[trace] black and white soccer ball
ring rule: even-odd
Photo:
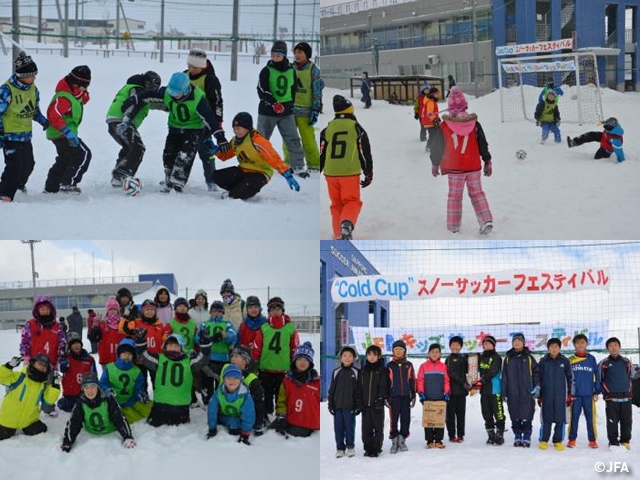
[[[525,160],[527,158],[527,154],[525,150],[524,149],[520,149],[515,153],[516,159],[517,159],[521,161]]]

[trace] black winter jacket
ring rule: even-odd
[[[466,388],[464,388],[467,383],[468,357],[466,354],[454,354],[452,353],[446,358],[445,363],[448,370],[450,382],[451,395],[462,395],[466,396],[468,392]]]
[[[352,411],[360,408],[360,400],[358,392],[358,387],[360,372],[356,367],[352,366],[346,367],[342,365],[333,370],[332,378],[329,389],[328,396],[329,410],[333,411],[340,408]]]
[[[377,362],[373,363],[366,361],[365,365],[361,372],[359,385],[360,403],[362,409],[365,410],[370,408],[381,409],[384,407],[384,401],[387,397],[388,393],[388,372],[385,366],[382,357]]]

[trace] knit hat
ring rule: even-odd
[[[33,317],[38,319],[39,315],[38,311],[41,305],[48,305],[50,310],[50,315],[54,318],[57,316],[55,307],[52,302],[50,298],[46,296],[39,296],[36,301],[32,310]]]
[[[338,356],[341,357],[343,353],[348,352],[352,353],[352,354],[355,360],[358,356],[356,351],[355,348],[349,345],[344,345],[340,350]]]
[[[420,88],[420,90],[421,92],[425,90],[430,88],[430,84],[427,82],[423,82]]]
[[[247,297],[245,305],[247,308],[252,306],[256,306],[260,308],[261,308],[261,304],[259,298],[256,296],[250,296],[248,297]]]
[[[463,343],[463,338],[460,336],[456,335],[456,336],[451,337],[449,341],[449,345],[450,347],[452,343],[456,342],[460,344],[462,347]]]
[[[201,49],[191,49],[187,58],[187,65],[198,68],[206,68],[207,56],[205,51]]]
[[[121,340],[117,347],[116,353],[118,358],[122,352],[130,352],[135,359],[136,355],[136,348],[135,343],[131,338],[126,338]]]
[[[392,352],[395,348],[399,348],[397,347],[404,349],[406,353],[406,346],[405,342],[401,340],[396,340],[392,345]]]
[[[203,289],[199,289],[196,293],[194,297],[195,300],[198,296],[202,296],[206,300],[208,299],[207,294],[207,292]]]
[[[525,340],[524,334],[520,332],[513,334],[512,339],[512,344],[514,340],[519,340],[524,344],[526,343]]]
[[[185,298],[181,297],[178,297],[174,302],[174,306],[173,304],[174,310],[180,305],[184,305],[188,308],[189,308],[189,304]]]
[[[141,310],[144,310],[145,307],[151,307],[155,310],[157,309],[157,305],[153,300],[147,299],[145,300],[144,300],[141,306]]]
[[[159,88],[161,85],[161,78],[159,74],[154,71],[148,71],[143,74],[142,75],[144,83],[144,87],[146,90]]]
[[[271,50],[271,54],[278,54],[286,57],[287,53],[287,44],[283,41],[277,41],[275,42],[274,42]]]
[[[186,344],[185,340],[183,336],[179,334],[170,334],[165,340],[162,347],[165,349],[167,344],[170,343],[175,343],[179,345],[183,350]]]
[[[428,351],[429,352],[436,349],[440,351],[441,351],[441,347],[440,344],[436,343],[434,343],[429,346]]]
[[[454,117],[459,116],[467,111],[468,105],[467,101],[461,89],[457,86],[453,86],[450,91],[448,99],[448,106],[449,114]]]
[[[70,332],[67,336],[67,349],[71,349],[70,348],[73,343],[79,342],[82,346],[82,339],[80,335],[76,332]]]
[[[353,106],[351,102],[346,98],[340,95],[335,95],[333,98],[333,109],[336,114],[343,113],[353,113]]]
[[[172,75],[166,88],[166,92],[172,97],[176,97],[180,95],[186,96],[190,94],[191,88],[191,84],[188,75],[182,72],[177,72]]]
[[[606,348],[608,349],[610,343],[616,343],[620,346],[621,345],[620,340],[616,337],[610,337],[606,342]]]
[[[99,385],[97,373],[93,371],[91,371],[84,373],[81,377],[81,383],[82,387],[89,385],[93,385],[97,386]]]
[[[241,370],[240,370],[236,365],[230,364],[225,367],[223,374],[223,378],[228,378],[226,377],[234,378],[243,379],[243,375]]]
[[[486,336],[485,336],[483,340],[483,345],[484,343],[485,342],[490,342],[495,348],[496,344],[496,340],[494,336],[488,335]]]
[[[308,61],[312,56],[312,49],[310,45],[308,43],[304,42],[299,42],[294,48],[294,52],[297,50],[302,50]]]
[[[19,55],[14,62],[14,70],[16,77],[21,78],[31,77],[35,77],[38,73],[37,66],[30,55],[29,57],[23,50]]]
[[[230,357],[233,357],[235,355],[240,356],[245,362],[249,366],[252,360],[252,354],[251,350],[248,346],[242,345],[237,345],[231,352]]]
[[[133,296],[131,292],[128,288],[123,287],[118,290],[116,295],[116,299],[119,301],[121,298],[125,296],[129,298],[129,299],[133,299]]]
[[[235,289],[233,284],[231,280],[230,279],[226,279],[221,286],[220,291],[221,296],[224,292],[229,292],[233,294],[235,294]]]
[[[234,118],[232,124],[233,127],[238,126],[244,128],[248,130],[253,130],[253,120],[251,115],[247,112],[239,112]]]
[[[85,65],[74,67],[71,72],[65,77],[68,84],[72,85],[73,84],[80,86],[89,87],[91,80],[91,71],[89,67]]]
[[[430,95],[434,94],[435,93],[439,93],[439,89],[436,87],[430,87],[427,94]]]
[[[209,311],[218,311],[225,312],[225,308],[223,303],[221,301],[217,300],[212,302],[210,308],[209,306]]]
[[[267,304],[267,308],[269,309],[272,307],[280,307],[284,312],[284,307],[285,305],[283,300],[279,297],[274,297],[269,300]]]
[[[547,343],[547,348],[549,348],[552,344],[556,344],[557,346],[561,348],[561,340],[558,338],[550,338]]]
[[[313,366],[314,351],[312,345],[312,343],[307,341],[297,347],[293,356],[292,363],[296,361],[299,358],[303,357],[307,359],[311,364]]]
[[[107,312],[112,309],[114,309],[119,312],[120,310],[120,306],[117,300],[116,301],[116,297],[110,296],[105,305],[105,312]]]
[[[379,357],[383,356],[382,355],[382,351],[381,348],[376,345],[370,345],[366,350],[366,355],[368,355],[370,353],[374,353]]]

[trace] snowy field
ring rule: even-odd
[[[634,139],[640,123],[637,113],[640,102],[640,93],[620,93],[605,88],[602,93],[604,116],[616,116],[626,133],[624,148],[627,161],[618,165],[614,157],[606,160],[594,160],[593,155],[599,146],[593,143],[568,150],[565,137],[602,128],[594,125],[561,124],[562,144],[554,144],[551,136],[545,145],[540,145],[540,128],[525,120],[501,124],[499,92],[495,92],[475,100],[468,95],[469,111],[476,112],[486,134],[493,160],[493,176],[481,178],[494,218],[494,229],[489,239],[637,239],[640,235],[640,221],[636,211],[640,196],[637,180],[640,176],[640,144]],[[363,208],[354,233],[354,239],[453,239],[454,235],[446,230],[446,207],[448,184],[446,177],[432,177],[430,161],[424,151],[426,144],[419,141],[419,123],[414,119],[412,107],[391,105],[382,101],[374,101],[371,109],[365,111],[358,91],[353,101],[358,119],[368,134],[371,142],[374,167],[374,182],[362,192]],[[456,239],[484,238],[478,234],[478,226],[469,198],[465,192],[461,230]],[[331,239],[332,233],[326,182],[322,178],[320,200],[321,217],[320,234],[322,239]],[[331,118],[333,94],[340,93],[348,97],[350,92],[324,89],[325,114],[319,122],[322,129]],[[514,152],[522,148],[529,154],[525,161],[517,161]],[[558,106],[562,117],[563,99]],[[439,104],[441,110],[446,108],[446,101]]]
[[[83,193],[79,196],[60,194],[54,196],[42,194],[47,173],[56,156],[55,146],[46,139],[39,125],[34,123],[34,151],[36,166],[27,185],[28,195],[18,192],[13,204],[3,204],[0,210],[0,238],[48,238],[52,239],[97,238],[164,238],[168,236],[178,239],[201,238],[265,238],[318,239],[318,173],[307,179],[296,177],[301,186],[300,193],[290,190],[285,180],[277,173],[256,197],[245,201],[220,198],[219,194],[207,192],[201,160],[197,156],[184,194],[163,194],[158,192],[158,182],[164,179],[162,155],[167,129],[167,113],[152,111],[139,129],[146,146],[145,156],[137,175],[144,187],[139,197],[128,197],[119,189],[110,186],[111,171],[114,167],[119,147],[107,132],[106,113],[116,93],[131,75],[153,69],[160,74],[165,85],[172,73],[186,69],[186,55],[181,60],[168,56],[163,64],[143,57],[118,57],[104,58],[92,52],[82,56],[73,51],[70,58],[44,53],[32,54],[40,72],[36,81],[41,97],[41,108],[45,114],[57,82],[77,65],[87,64],[92,69],[91,99],[85,108],[79,135],[93,152],[92,162],[80,185]],[[228,140],[233,136],[231,121],[237,112],[249,111],[257,124],[258,97],[256,90],[259,72],[269,58],[263,55],[261,65],[251,65],[251,57],[239,57],[237,82],[230,82],[230,57],[226,55],[211,61],[222,84],[224,104],[224,124]],[[10,56],[0,56],[0,70],[5,81],[11,71]],[[282,155],[282,140],[276,131],[272,138],[275,147]],[[236,159],[225,162],[216,159],[216,168],[237,165]]]
[[[269,430],[260,438],[251,437],[252,446],[240,444],[223,430],[214,439],[206,440],[207,425],[206,412],[201,409],[191,410],[191,423],[183,426],[153,428],[140,421],[131,426],[138,446],[133,450],[125,450],[121,445],[121,438],[116,432],[101,438],[81,432],[71,453],[64,453],[59,450],[65,425],[70,414],[63,412],[56,418],[42,418],[49,427],[48,433],[29,438],[21,434],[8,440],[0,442],[0,467],[3,479],[28,480],[68,480],[72,478],[90,478],[98,480],[110,480],[130,478],[141,479],[195,478],[272,479],[319,479],[318,455],[320,440],[317,434],[305,439],[291,437],[286,439]],[[18,352],[19,335],[12,331],[0,331],[0,362],[4,363]],[[302,335],[301,342],[310,340],[319,352],[319,335]],[[0,402],[4,395],[4,388],[0,386]],[[314,363],[319,364],[318,353]]]
[[[538,449],[539,411],[537,405],[533,423],[532,447],[527,449],[513,447],[513,434],[509,431],[505,432],[505,444],[499,447],[486,445],[486,435],[480,407],[480,394],[467,398],[465,442],[461,444],[450,444],[445,428],[445,450],[425,450],[424,430],[421,425],[422,407],[418,401],[412,411],[410,431],[411,435],[407,441],[408,452],[390,455],[391,442],[388,438],[389,428],[389,413],[385,408],[385,438],[382,455],[377,458],[365,458],[361,437],[361,416],[357,416],[356,435],[356,457],[335,459],[335,441],[333,433],[333,418],[328,411],[326,401],[321,404],[321,434],[320,459],[322,479],[347,478],[351,480],[367,480],[392,473],[393,478],[436,478],[440,480],[459,480],[467,477],[476,480],[498,480],[510,478],[521,480],[532,480],[570,478],[588,479],[609,478],[637,478],[640,468],[640,409],[633,407],[633,425],[631,451],[608,451],[606,433],[605,405],[601,397],[597,404],[597,439],[600,449],[588,449],[584,418],[580,419],[576,448],[557,452],[551,443],[548,450],[544,451]],[[603,462],[607,469],[611,468],[609,462],[626,462],[629,473],[620,473],[618,465],[618,473],[597,473],[594,466],[598,462]],[[506,427],[510,431],[510,420],[505,403]],[[417,371],[422,361],[413,358],[414,367]]]

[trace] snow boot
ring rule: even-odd
[[[488,438],[486,442],[487,445],[494,445],[495,443],[495,433],[494,429],[486,429],[488,436]]]
[[[396,454],[398,452],[399,444],[399,436],[395,436],[397,437],[392,438],[392,445],[390,449],[390,453],[392,454]]]
[[[492,230],[493,228],[493,224],[491,220],[488,221],[483,224],[482,228],[481,226],[479,232],[481,235],[485,235],[489,234]]]
[[[567,136],[567,140],[568,148],[571,148],[577,146],[574,140],[569,136]]]
[[[294,167],[293,170],[294,174],[301,178],[305,179],[310,177],[310,175],[308,171],[305,166],[300,166],[302,167]]]
[[[406,446],[405,439],[402,435],[400,435],[398,436],[399,440],[398,442],[399,444],[399,448],[400,452],[404,452],[408,451],[408,447]]]
[[[66,185],[61,185],[60,188],[60,192],[68,194],[76,194],[76,195],[81,193],[81,189],[80,188],[76,186]]]
[[[352,222],[348,220],[345,220],[341,222],[341,239],[344,240],[351,240],[352,238],[352,232],[354,228],[354,226]]]
[[[111,186],[115,188],[122,188],[123,182],[122,184],[122,179],[114,177],[112,177],[111,182]]]
[[[494,441],[494,445],[499,446],[503,445],[504,443],[504,431],[499,429],[498,429],[495,434]]]

